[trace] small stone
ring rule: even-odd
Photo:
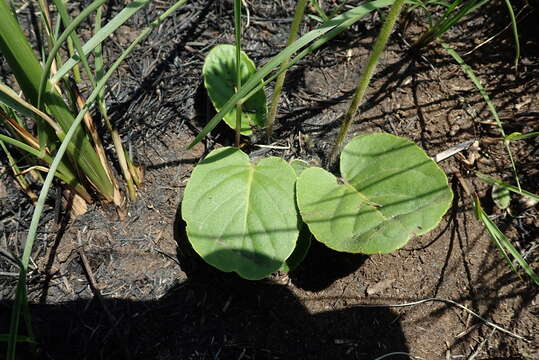
[[[368,287],[366,291],[367,295],[370,296],[383,291],[390,287],[395,281],[395,279],[388,279],[380,281],[379,282],[373,285]]]

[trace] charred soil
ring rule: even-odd
[[[83,217],[71,218],[67,209],[51,197],[34,250],[29,294],[34,332],[40,342],[34,349],[19,345],[21,359],[36,353],[43,359],[264,359],[371,359],[394,352],[403,353],[388,358],[406,358],[406,353],[421,359],[539,359],[539,290],[533,283],[511,271],[473,212],[473,204],[459,179],[464,179],[479,196],[486,209],[534,268],[539,270],[538,207],[526,207],[514,196],[510,214],[497,209],[490,199],[490,187],[473,177],[475,170],[513,183],[511,167],[496,126],[479,92],[447,53],[435,43],[420,54],[412,54],[409,44],[425,29],[419,13],[410,13],[391,38],[350,134],[384,131],[411,139],[432,156],[466,140],[477,140],[480,148],[439,163],[448,175],[454,194],[453,205],[437,229],[411,240],[405,248],[391,254],[367,256],[337,253],[315,243],[301,266],[291,274],[278,273],[263,281],[251,282],[214,270],[193,253],[185,236],[179,212],[182,194],[193,167],[214,147],[232,145],[233,133],[224,126],[216,128],[209,137],[189,151],[185,149],[214,111],[203,89],[201,73],[204,56],[216,44],[233,42],[232,5],[228,1],[195,0],[160,26],[117,73],[108,90],[110,111],[137,162],[145,166],[145,177],[136,202],[128,204],[125,217],[109,206],[95,203]],[[286,80],[274,138],[278,149],[260,148],[256,144],[267,144],[260,135],[244,139],[244,148],[253,157],[274,155],[324,164],[381,23],[379,13],[374,13],[292,68]],[[510,23],[501,2],[493,2],[447,33],[445,40],[460,52],[488,89],[508,133],[537,131],[539,122],[539,55],[537,12],[528,5],[519,19],[522,54],[518,73],[512,68],[514,52],[510,28],[499,33],[493,41],[482,43]],[[284,48],[294,3],[287,0],[249,3],[249,26],[245,29],[243,48],[259,67]],[[4,161],[0,180],[1,246],[17,254],[25,238],[33,207],[17,189]],[[539,193],[538,137],[513,143],[522,188]],[[136,33],[167,5],[156,2],[132,20],[109,42],[107,57],[112,60]],[[6,333],[17,277],[0,276],[0,333]],[[519,339],[496,330],[453,304],[435,300],[402,307],[391,306],[430,298],[450,299],[526,339]],[[16,267],[1,259],[0,272],[16,273]],[[303,33],[317,25],[311,18],[302,27]],[[121,4],[109,3],[110,14]],[[364,307],[368,304],[385,304],[379,307]]]

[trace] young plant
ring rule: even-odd
[[[370,254],[391,252],[404,246],[413,235],[423,234],[436,227],[451,204],[452,196],[446,175],[424,151],[408,140],[390,134],[380,133],[354,137],[347,145],[340,156],[340,172],[343,178],[341,182],[332,174],[320,168],[313,167],[302,172],[297,183],[297,200],[302,218],[316,238],[332,249],[345,252]]]
[[[226,148],[213,151],[194,171],[185,191],[182,206],[182,215],[187,224],[188,237],[196,251],[209,263],[225,271],[236,271],[239,275],[249,279],[260,279],[279,269],[290,269],[302,260],[309,246],[310,235],[302,236],[297,240],[300,229],[305,231],[305,226],[298,219],[295,201],[295,189],[296,175],[305,167],[296,162],[293,167],[279,158],[264,159],[258,164],[250,163],[248,156],[238,149]],[[226,71],[227,67],[214,64],[233,63],[230,55],[222,55],[213,61],[207,60],[204,67],[205,81],[209,95],[218,112],[189,146],[196,144],[239,104],[244,104],[268,83],[285,71],[285,67],[268,79],[263,79],[299,50],[305,48],[288,63],[289,67],[376,8],[388,5],[392,1],[378,0],[355,8],[308,33],[290,45],[258,71],[241,82],[241,88],[229,78],[234,76]],[[240,54],[240,61],[228,66],[229,69],[240,63],[249,69],[247,57]],[[223,103],[217,99],[218,88],[230,97]],[[231,53],[229,45],[212,50]],[[223,211],[229,206],[228,202],[237,203],[234,211]],[[208,77],[211,68],[215,68],[216,77]],[[236,37],[236,53],[239,48],[239,41]],[[271,211],[266,211],[264,206],[271,206]],[[263,204],[264,200],[270,205]]]
[[[348,144],[341,155],[341,172],[344,178],[340,185],[335,176],[318,167],[307,168],[305,163],[292,162],[293,166],[276,157],[265,158],[254,164],[241,150],[228,147],[212,151],[195,169],[185,189],[181,212],[187,226],[187,235],[194,249],[206,262],[225,272],[233,271],[244,278],[253,280],[264,278],[276,270],[293,268],[302,260],[309,247],[310,238],[304,227],[303,221],[317,240],[338,251],[369,254],[390,252],[404,246],[413,235],[423,234],[435,227],[451,204],[452,196],[445,174],[425,152],[408,140],[389,134],[371,134],[356,137]]]
[[[208,54],[205,59],[203,69],[204,84],[210,99],[215,107],[216,111],[220,111],[226,102],[235,94],[237,89],[235,84],[237,75],[236,58],[236,47],[233,45],[222,44],[214,47]],[[240,132],[243,135],[251,135],[253,126],[261,128],[265,125],[266,119],[266,97],[262,87],[251,97],[243,103],[241,111]],[[246,83],[252,75],[256,73],[256,67],[252,60],[242,51],[240,53],[240,69],[241,83]],[[236,121],[237,109],[235,108],[225,115],[223,119],[232,129],[236,129]]]

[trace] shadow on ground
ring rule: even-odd
[[[407,343],[400,325],[399,316],[386,308],[373,309],[355,308],[335,310],[330,307],[325,311],[314,314],[309,312],[301,300],[287,287],[269,280],[257,281],[246,281],[234,275],[220,272],[205,264],[193,251],[185,240],[182,224],[175,224],[179,263],[187,275],[187,280],[172,287],[164,297],[154,301],[135,301],[123,299],[96,298],[51,305],[32,305],[30,310],[35,333],[40,343],[33,352],[28,345],[20,344],[18,353],[25,359],[73,359],[75,353],[79,359],[372,359],[391,352],[408,352]],[[324,289],[337,279],[357,269],[365,259],[337,258],[333,261],[344,264],[331,273],[325,273],[328,264],[323,264],[323,258],[334,258],[329,249],[323,247],[314,249],[303,266],[289,277],[299,286],[312,291]],[[0,308],[0,333],[7,333],[11,303],[4,303]],[[38,357],[32,357],[35,350]]]
[[[312,359],[373,359],[377,356],[394,351],[407,352],[407,345],[396,314],[386,309],[351,309],[310,314],[297,298],[285,286],[264,282],[248,282],[229,275],[205,271],[172,288],[165,297],[155,301],[134,301],[104,298],[102,305],[97,299],[82,300],[56,305],[33,305],[31,311],[35,331],[40,342],[38,359],[73,359],[74,354],[81,359]],[[5,333],[9,317],[8,307],[0,312],[1,331]],[[25,358],[30,358],[27,348],[18,352]],[[113,319],[103,310],[108,309]]]

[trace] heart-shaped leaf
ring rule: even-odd
[[[277,157],[266,158],[255,164],[251,163],[248,156],[239,149],[227,147],[212,151],[194,170],[185,190],[182,206],[182,215],[187,225],[187,235],[194,249],[205,261],[223,271],[228,272],[234,271],[246,279],[261,279],[279,269],[294,250],[298,236],[299,221],[294,197],[296,177],[294,170],[288,163]]]
[[[204,83],[210,98],[217,112],[221,109],[224,105],[236,92],[236,62],[235,45],[222,44],[214,47],[206,56],[203,68]],[[266,97],[262,88],[251,97],[242,105],[241,132],[244,136],[252,134],[251,126],[255,125],[259,127],[264,127],[266,120]],[[245,84],[252,75],[256,73],[256,67],[252,60],[241,50],[241,83]],[[236,125],[236,110],[235,108],[224,116],[224,120],[231,128],[235,129]]]
[[[390,252],[404,246],[411,236],[425,233],[435,227],[451,204],[452,196],[446,175],[425,152],[410,141],[390,134],[379,133],[355,137],[345,148],[341,155],[340,167],[344,184],[339,184],[336,177],[320,168],[311,168],[303,171],[297,182],[297,201],[303,219],[317,239],[329,247],[339,251],[370,254]]]

